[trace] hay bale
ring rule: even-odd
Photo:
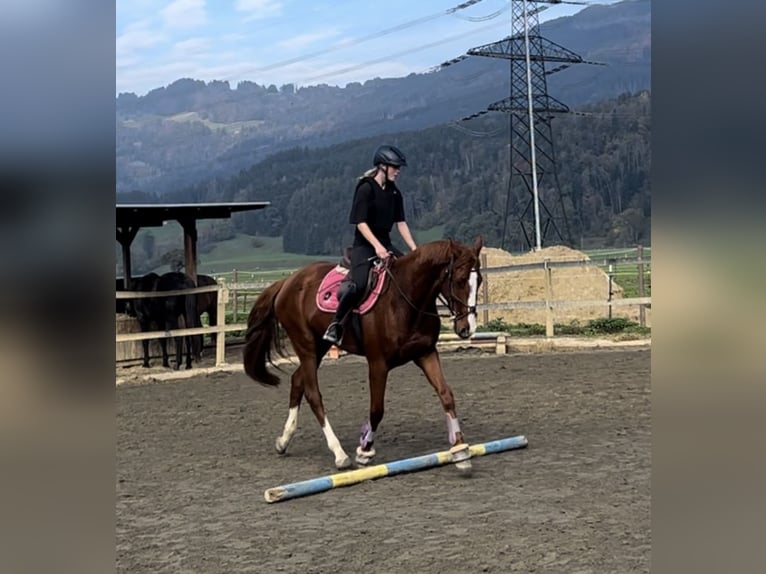
[[[141,341],[125,341],[116,343],[116,362],[125,361],[143,360],[143,350]],[[141,331],[139,323],[137,319],[127,314],[118,313],[116,316],[116,334],[137,333]],[[149,348],[150,358],[162,357],[161,350],[158,339],[150,340]],[[172,353],[172,344],[168,351]]]

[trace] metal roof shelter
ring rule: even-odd
[[[196,283],[197,275],[196,265],[197,257],[197,219],[219,219],[230,218],[232,213],[262,209],[269,206],[271,202],[240,202],[236,203],[162,204],[116,204],[116,239],[122,245],[123,273],[126,291],[131,278],[131,264],[130,247],[141,227],[160,227],[167,221],[178,221],[184,231],[185,271]]]

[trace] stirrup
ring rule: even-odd
[[[326,341],[330,342],[337,346],[340,345],[343,337],[343,330],[341,325],[337,322],[334,322],[329,325],[322,338]],[[330,332],[333,327],[336,335],[338,335],[337,338],[330,336]]]

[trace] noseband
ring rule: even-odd
[[[450,263],[446,270],[446,275],[445,280],[449,280],[449,298],[445,299],[440,292],[438,297],[444,302],[450,313],[453,323],[471,314],[476,314],[476,301],[471,302],[463,300],[455,295],[453,287],[454,277],[454,257],[451,257]],[[475,281],[479,271],[475,267],[471,269],[469,281]],[[454,303],[460,304],[467,310],[459,314],[454,311]]]

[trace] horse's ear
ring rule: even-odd
[[[475,239],[473,248],[477,255],[479,254],[484,244],[483,239],[484,238],[480,235]]]

